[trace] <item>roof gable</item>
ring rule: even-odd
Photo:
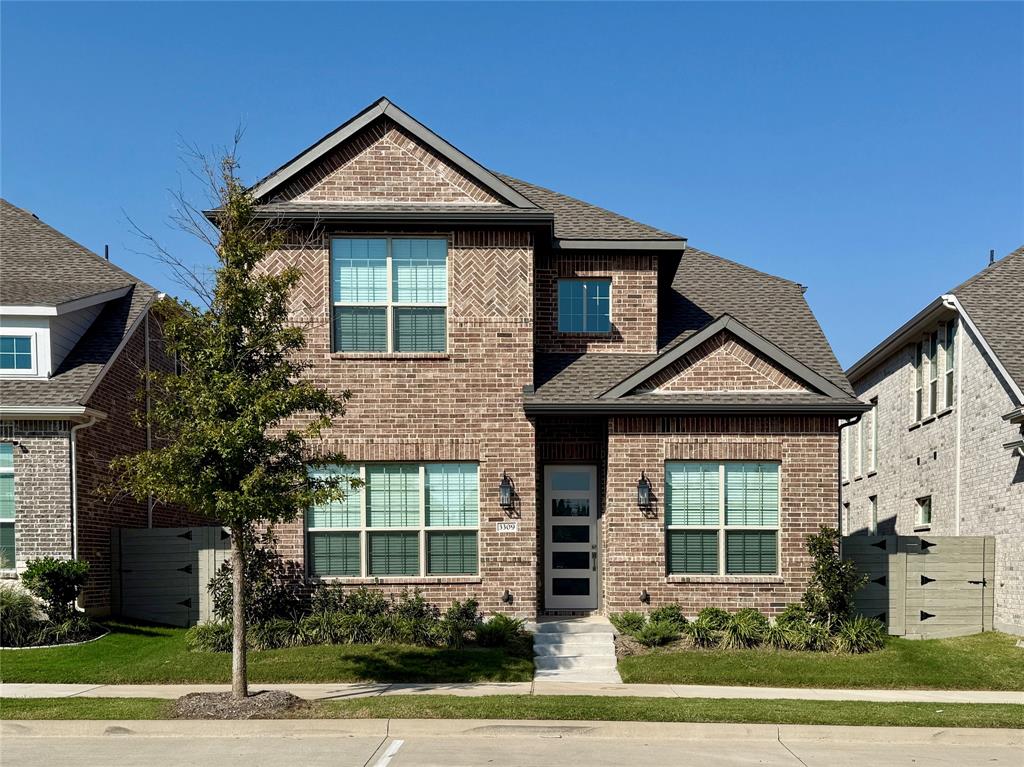
[[[331,157],[349,141],[360,136],[364,131],[385,118],[399,131],[398,135],[406,137],[419,147],[435,166],[435,171],[443,167],[472,181],[478,189],[488,192],[493,201],[502,201],[516,208],[533,209],[536,205],[503,181],[385,98],[381,98],[331,133],[321,139],[254,186],[251,191],[253,196],[264,201],[277,200],[283,188],[300,178],[301,174],[308,173],[316,164],[327,161],[330,166]],[[390,142],[399,149],[398,140]],[[403,163],[416,157],[403,158]]]
[[[849,395],[829,380],[818,374],[771,342],[756,333],[738,320],[728,315],[722,315],[677,345],[667,350],[601,395],[601,399],[618,399],[631,393],[665,370],[720,334],[726,333],[739,339],[747,347],[756,351],[759,357],[772,363],[774,367],[786,372],[793,380],[801,382],[810,389],[832,397],[848,399]]]

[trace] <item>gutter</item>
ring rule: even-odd
[[[871,409],[870,405],[856,400],[846,403],[763,404],[755,405],[750,404],[706,403],[678,404],[650,402],[636,403],[624,403],[620,400],[589,402],[556,403],[548,402],[532,402],[527,398],[522,405],[527,414],[581,414],[604,415],[629,414],[659,414],[663,415],[684,414],[730,415],[737,414],[759,415],[768,414],[834,415],[838,417],[857,417]]]
[[[954,400],[959,396],[961,405],[956,410],[955,462],[954,523],[954,535],[959,536],[961,525],[961,469],[962,439],[963,389],[963,340],[964,332],[956,333],[956,344],[954,350],[955,358],[958,362],[956,373],[956,390]],[[942,297],[944,306],[948,309],[958,311],[958,305],[952,295]],[[947,401],[946,406],[950,406]]]
[[[101,411],[81,405],[67,406],[8,406],[0,405],[0,418],[16,420],[28,420],[45,419],[68,420],[86,418],[103,418],[107,415]]]

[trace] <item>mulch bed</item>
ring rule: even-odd
[[[276,718],[309,707],[308,701],[281,690],[255,692],[243,700],[234,700],[231,693],[192,693],[179,698],[172,709],[172,717],[182,719],[267,719]]]

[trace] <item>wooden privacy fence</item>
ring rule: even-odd
[[[112,611],[124,617],[175,626],[187,627],[212,618],[211,602],[207,588],[210,579],[223,562],[230,558],[230,533],[221,527],[147,529],[115,528],[112,532],[111,550],[112,574]]]
[[[901,536],[853,535],[842,539],[842,557],[855,563],[859,571],[868,576],[868,583],[855,597],[855,604],[861,614],[879,619],[886,624],[889,634],[915,638],[935,638],[970,634],[993,630],[995,539],[991,537]]]

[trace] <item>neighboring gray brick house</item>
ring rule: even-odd
[[[992,264],[950,292],[940,296],[846,371],[858,397],[875,405],[859,423],[843,430],[843,498],[846,532],[949,535],[984,535],[996,537],[995,627],[1024,635],[1024,326],[1024,251],[1023,247]]]
[[[114,457],[146,448],[147,431],[133,423],[141,372],[148,365],[168,365],[160,341],[160,322],[153,309],[158,291],[77,244],[26,211],[0,199],[0,577],[15,578],[28,560],[43,556],[84,559],[91,563],[90,578],[83,593],[83,604],[91,613],[107,612],[110,602],[110,528],[164,526],[198,522],[167,507],[106,494],[102,489],[110,483],[109,463]]]
[[[838,425],[863,411],[804,298],[804,287],[690,247],[684,238],[485,168],[383,98],[283,165],[252,188],[264,216],[288,231],[288,243],[265,264],[270,271],[294,264],[303,272],[291,309],[308,326],[305,355],[310,377],[334,390],[353,392],[346,414],[323,437],[323,449],[343,451],[366,485],[344,502],[307,510],[302,521],[277,527],[281,551],[301,564],[309,578],[397,591],[416,587],[434,602],[474,596],[484,608],[532,616],[543,611],[619,611],[679,601],[691,613],[705,606],[756,607],[772,614],[801,596],[809,573],[805,535],[838,520]]]

